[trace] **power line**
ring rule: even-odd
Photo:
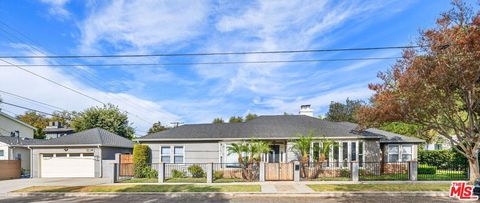
[[[327,59],[310,59],[288,60],[278,60],[256,61],[230,61],[208,62],[189,62],[167,63],[126,63],[104,64],[22,64],[22,66],[29,67],[44,67],[48,66],[55,67],[75,67],[79,66],[100,67],[125,66],[173,66],[196,65],[219,65],[242,64],[258,64],[281,63],[306,63],[327,62],[350,61],[378,60],[382,60],[399,59],[403,57],[367,57],[365,58],[349,58]],[[8,67],[11,65],[0,65],[0,67]]]
[[[32,99],[12,93],[1,90],[0,91],[0,92],[6,94],[14,96],[25,100],[33,102],[44,105],[50,107],[57,109],[57,110],[66,111],[65,109],[55,106],[45,103]],[[52,110],[54,110],[53,108]]]
[[[43,76],[26,69],[20,66],[9,62],[5,60],[0,58],[0,61],[4,61],[3,62],[11,65],[19,69],[29,73],[57,85],[74,92],[78,94],[100,103],[104,105],[105,105],[105,103],[93,97],[83,93],[79,91],[64,85],[53,80],[47,78]]]
[[[39,113],[46,114],[44,115],[56,116],[54,115],[53,114],[41,111],[26,107],[10,103],[2,101],[0,101],[0,103],[7,104],[5,105],[13,106],[19,108],[25,109],[31,111],[33,111]]]
[[[40,55],[26,55],[0,56],[0,58],[124,58],[147,57],[178,57],[183,56],[187,57],[194,56],[204,56],[227,55],[242,55],[265,54],[279,54],[302,53],[332,52],[351,51],[362,51],[381,50],[398,49],[417,48],[421,47],[416,45],[417,46],[395,46],[373,47],[351,48],[322,49],[291,50],[267,51],[257,51],[235,52],[217,52],[195,53],[169,53],[147,54],[121,54],[99,55]]]

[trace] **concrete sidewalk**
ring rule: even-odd
[[[1,180],[0,183],[0,194],[4,194],[12,191],[17,190],[28,187],[35,186],[76,186],[99,185],[104,184],[112,182],[108,179],[100,178],[27,178],[23,179]]]

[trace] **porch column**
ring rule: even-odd
[[[414,160],[410,161],[408,161],[408,168],[409,180],[411,181],[415,181],[417,180],[417,176],[418,162]]]
[[[165,164],[166,163],[162,162],[160,164],[159,162],[158,178],[158,182],[160,183],[164,183],[165,177]]]
[[[357,182],[359,181],[359,165],[358,161],[352,161],[351,164],[351,169],[352,181]]]
[[[206,171],[207,179],[207,183],[212,183],[213,181],[213,163],[210,163],[206,165],[206,170],[207,172]]]
[[[294,161],[294,182],[299,182],[300,180],[300,162],[298,161]]]
[[[260,162],[259,167],[259,182],[265,182],[265,162],[261,161],[263,162]]]

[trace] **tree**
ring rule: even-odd
[[[379,129],[395,133],[412,137],[415,137],[426,140],[427,143],[430,143],[435,139],[436,135],[435,133],[431,131],[426,129],[425,126],[424,126],[417,124],[412,124],[401,122],[389,122],[379,125]]]
[[[127,138],[132,139],[134,134],[134,130],[128,120],[127,112],[121,112],[120,109],[112,104],[108,104],[101,107],[93,107],[89,108],[84,111],[79,113],[77,117],[74,118],[71,124],[74,129],[77,132],[93,128],[102,128],[111,132]]]
[[[270,144],[264,141],[260,141],[253,139],[248,142],[238,143],[234,143],[228,146],[227,145],[227,149],[228,155],[235,154],[238,156],[238,160],[239,164],[242,169],[242,178],[248,181],[253,181],[258,175],[258,171],[259,163],[261,160],[261,155],[269,153],[271,151]]]
[[[313,132],[309,132],[308,136],[301,135],[303,134],[298,134],[299,138],[295,140],[292,147],[291,147],[293,151],[295,151],[300,157],[300,161],[302,168],[302,177],[306,177],[307,174],[305,168],[308,163],[310,158],[310,150],[312,145],[313,139]]]
[[[148,130],[148,134],[150,134],[163,131],[168,129],[168,128],[162,125],[160,121],[159,121],[155,123],[154,123],[150,129]]]
[[[252,114],[250,113],[246,115],[244,120],[247,121],[253,120],[254,119],[258,117],[256,114]]]
[[[36,128],[36,130],[34,134],[34,138],[39,139],[45,139],[45,132],[42,130],[48,125],[49,119],[44,115],[33,111],[29,111],[22,115],[18,115],[17,118],[18,119]]]
[[[225,123],[223,119],[221,118],[216,118],[211,122],[214,124],[220,124]]]
[[[70,127],[71,125],[71,123],[76,116],[78,116],[78,113],[74,111],[57,111],[55,112],[54,112],[52,117],[48,120],[51,121],[58,121],[62,123],[65,127]]]
[[[398,121],[407,123],[420,124],[449,140],[454,148],[469,161],[471,183],[480,177],[477,154],[480,147],[480,60],[480,13],[473,15],[471,10],[462,1],[453,1],[454,8],[442,15],[437,21],[437,27],[422,32],[418,44],[420,51],[410,49],[404,50],[402,59],[398,60],[389,71],[379,73],[379,77],[383,82],[375,84],[370,84],[369,88],[375,92],[372,98],[372,104],[359,109],[357,117],[364,127],[377,126],[385,122]]]
[[[355,114],[359,107],[360,107],[365,103],[361,100],[351,100],[347,98],[345,103],[335,102],[332,101],[329,106],[329,110],[326,115],[326,120],[340,122],[351,122],[356,123]]]
[[[243,118],[239,116],[238,117],[232,116],[231,118],[230,116],[229,123],[239,123],[243,122]]]

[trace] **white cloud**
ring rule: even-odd
[[[28,69],[31,71],[45,77],[95,98],[105,103],[111,103],[119,106],[121,110],[129,112],[129,119],[139,131],[146,131],[155,121],[161,121],[164,123],[180,120],[180,116],[168,111],[162,106],[155,102],[124,93],[114,93],[98,89],[95,87],[90,86],[70,75],[73,69],[63,70],[51,67],[36,67]],[[59,107],[63,109],[70,110],[80,111],[92,106],[99,106],[100,104],[92,100],[26,72],[14,67],[2,67],[0,71],[0,90],[13,93]],[[53,112],[48,107],[24,101],[15,97],[4,94],[0,94],[5,101],[21,105],[32,107],[36,109],[48,112]],[[37,64],[44,64],[49,62],[41,59],[34,59],[36,60],[22,61],[9,60],[13,64],[24,64],[28,63]],[[0,105],[3,108],[18,114],[24,111],[20,109],[4,105]],[[0,65],[5,63],[0,61]]]
[[[190,39],[202,33],[202,29],[206,22],[208,6],[205,1],[189,1],[185,0],[175,1],[166,1],[148,0],[130,1],[116,0],[98,8],[92,8],[91,14],[82,24],[80,28],[82,33],[81,44],[81,49],[86,52],[93,51],[98,51],[103,49],[102,45],[112,46],[118,50],[125,51],[132,47],[134,50],[146,48],[157,48],[160,46],[171,45],[188,44],[185,40]]]
[[[49,5],[50,6],[49,10],[49,14],[55,16],[60,17],[60,19],[67,18],[70,16],[70,12],[65,8],[65,5],[71,0],[41,0],[41,2]]]

